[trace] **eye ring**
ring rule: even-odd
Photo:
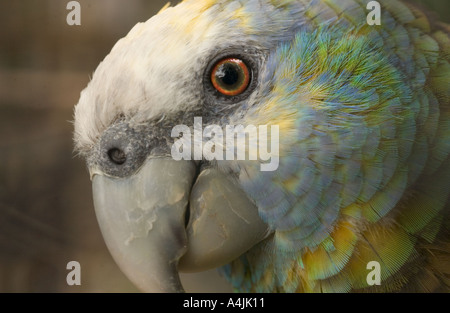
[[[251,72],[248,67],[244,61],[238,58],[232,57],[227,57],[218,61],[213,67],[211,71],[210,79],[213,86],[220,94],[227,96],[237,96],[241,94],[246,91],[250,84],[251,78]]]

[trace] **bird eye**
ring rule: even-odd
[[[120,165],[124,164],[127,158],[125,152],[122,150],[117,148],[113,148],[108,151],[108,153],[109,159],[114,163],[118,165]]]
[[[236,96],[242,94],[246,90],[250,83],[250,72],[248,66],[241,59],[235,58],[225,58],[216,63],[213,67],[211,74],[211,82],[214,88],[219,92],[224,95],[229,96]]]

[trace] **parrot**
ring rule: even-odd
[[[194,273],[217,268],[235,292],[284,293],[415,292],[450,292],[450,27],[419,6],[403,0],[184,0],[174,6],[168,5],[148,20],[135,25],[125,37],[119,40],[97,68],[74,109],[74,149],[86,162],[92,184],[95,212],[105,243],[118,266],[139,289],[146,292],[184,292],[179,273]],[[269,146],[274,167],[264,170],[263,145]],[[228,128],[239,124],[249,132],[231,133],[226,141],[220,140]],[[244,149],[245,158],[236,157],[238,149]],[[174,151],[183,152],[183,158],[174,157]],[[379,22],[370,21],[379,12]],[[214,152],[215,158],[201,151]],[[182,133],[174,130],[183,124]]]

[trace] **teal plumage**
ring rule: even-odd
[[[295,26],[294,38],[278,46],[270,56],[264,75],[266,89],[260,105],[251,110],[251,124],[280,123],[280,171],[265,173],[246,167],[239,179],[243,187],[257,205],[262,217],[274,231],[274,237],[254,248],[223,270],[237,290],[262,292],[273,291],[346,291],[369,288],[361,282],[366,277],[354,271],[368,271],[351,263],[365,262],[360,249],[370,249],[388,270],[383,279],[396,281],[395,287],[387,285],[384,290],[403,290],[413,278],[400,272],[419,256],[419,246],[424,238],[419,233],[430,226],[429,219],[443,217],[449,191],[448,157],[449,153],[448,98],[440,93],[448,93],[450,76],[446,78],[447,86],[437,92],[431,77],[440,76],[441,66],[448,67],[448,60],[443,45],[449,42],[444,32],[431,26],[420,11],[398,1],[380,1],[383,8],[382,26],[370,26],[365,23],[367,1],[316,1],[299,11],[303,24]],[[436,195],[436,201],[430,208],[424,206],[421,213],[429,218],[415,216],[416,227],[397,221],[408,214],[406,208],[415,193],[427,197],[427,192]],[[439,177],[445,187],[435,191],[421,189],[421,180]],[[391,233],[399,242],[372,244],[368,236],[384,238],[380,233]],[[272,2],[278,10],[286,10],[285,5],[298,5],[300,1]],[[351,236],[347,241],[336,247],[338,236]],[[258,13],[249,11],[247,19],[257,19]],[[348,209],[353,210],[351,215],[343,213]],[[435,36],[445,39],[439,43]]]

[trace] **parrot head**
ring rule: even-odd
[[[111,254],[125,274],[143,291],[182,292],[178,271],[195,272],[223,266],[223,271],[236,286],[251,291],[242,281],[261,282],[259,291],[298,290],[302,280],[318,281],[336,275],[348,262],[362,233],[389,213],[403,197],[404,191],[418,179],[426,162],[417,155],[407,174],[406,169],[410,161],[418,128],[415,123],[421,115],[426,116],[417,97],[418,86],[424,83],[424,70],[418,75],[405,65],[410,54],[408,47],[388,47],[366,23],[364,4],[346,0],[349,19],[339,19],[326,1],[260,0],[186,0],[174,7],[167,8],[144,23],[139,23],[115,45],[109,55],[101,62],[75,108],[75,143],[77,151],[86,159],[92,182],[95,209],[101,230]],[[205,148],[213,136],[196,138],[196,127],[209,128],[216,135],[235,125],[255,126],[259,140],[251,142],[247,133],[216,141],[212,152],[223,152],[224,158],[195,157],[199,147]],[[272,159],[278,161],[270,170],[262,171],[262,139],[268,139]],[[192,147],[184,145],[182,151],[192,158],[175,159],[173,154],[175,141],[195,142]],[[322,250],[332,260],[333,266],[314,268]],[[226,158],[225,150],[245,147],[245,158]],[[401,249],[407,257],[413,248],[405,244]],[[260,126],[273,126],[271,134],[261,131]],[[186,125],[182,134],[173,130],[179,125]],[[393,61],[394,51],[406,54]],[[431,52],[422,58],[432,63]],[[257,159],[248,159],[256,151]],[[405,40],[400,34],[396,40]]]

